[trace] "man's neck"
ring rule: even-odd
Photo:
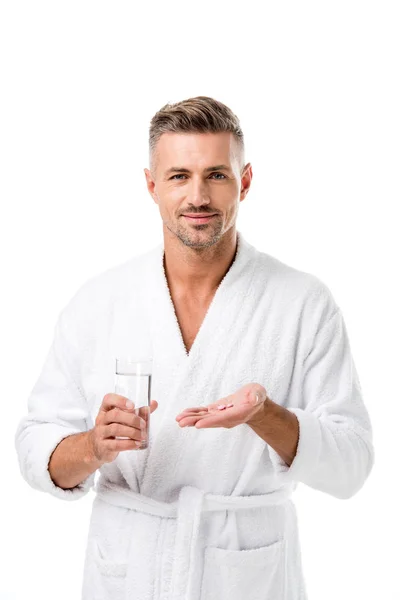
[[[235,229],[211,247],[199,249],[187,247],[175,237],[174,243],[164,238],[164,268],[169,287],[177,296],[188,299],[192,298],[206,301],[215,292],[234,260],[236,253],[238,240]]]

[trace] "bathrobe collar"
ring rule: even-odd
[[[254,268],[254,260],[257,252],[255,248],[245,240],[241,232],[237,231],[237,247],[234,261],[220,283],[209,306],[189,353],[187,353],[173,303],[165,273],[163,261],[165,250],[163,241],[150,254],[150,265],[147,271],[148,281],[146,304],[150,314],[150,320],[152,332],[153,354],[163,353],[165,358],[166,348],[170,359],[187,365],[197,361],[198,356],[209,350],[214,338],[228,326],[226,307],[235,300],[239,311],[243,297],[243,290],[246,290],[246,284],[250,284]]]

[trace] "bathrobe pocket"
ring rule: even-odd
[[[233,550],[210,546],[205,548],[204,563],[201,592],[201,600],[244,600],[280,600],[284,599],[285,575],[285,540],[281,539],[269,545],[257,548],[245,550]]]
[[[94,539],[93,544],[94,571],[94,580],[93,584],[99,596],[102,600],[123,600],[125,596],[126,580],[127,566],[126,562],[121,562],[111,561],[103,556],[97,543]]]

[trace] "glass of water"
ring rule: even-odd
[[[152,359],[115,358],[115,393],[123,396],[134,402],[134,413],[138,415],[145,421],[146,425],[144,438],[138,449],[147,449],[149,442],[150,410],[151,390],[152,368]],[[120,437],[117,439],[130,439],[128,438]]]

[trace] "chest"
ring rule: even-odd
[[[175,313],[179,326],[182,339],[186,349],[187,353],[189,353],[202,324],[206,316],[209,307],[212,301],[212,297],[205,302],[190,301],[173,298]]]

